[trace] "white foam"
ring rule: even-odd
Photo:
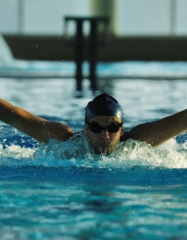
[[[8,66],[12,64],[13,60],[13,57],[11,51],[8,46],[7,44],[1,35],[0,36],[0,66],[5,66],[9,65]]]
[[[160,147],[154,148],[144,142],[129,140],[125,143],[120,144],[115,152],[110,155],[95,155],[85,139],[80,138],[78,142],[70,141],[57,143],[57,142],[52,141],[48,144],[41,144],[36,149],[21,147],[16,145],[8,146],[4,149],[0,144],[0,165],[4,165],[13,166],[17,165],[48,166],[56,167],[61,166],[69,166],[99,168],[130,168],[134,166],[142,166],[171,168],[187,168],[187,142],[179,144],[173,139],[172,139]]]
[[[25,165],[23,164],[29,165],[27,164],[31,165],[30,162],[33,161],[33,155],[35,151],[34,149],[30,148],[21,147],[17,145],[14,145],[8,146],[5,148],[4,149],[2,144],[0,144],[0,165],[6,165],[10,166],[17,165]]]

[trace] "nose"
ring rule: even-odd
[[[103,131],[101,133],[101,139],[104,140],[109,140],[109,134],[107,130]]]

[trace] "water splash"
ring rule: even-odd
[[[6,66],[12,64],[13,60],[13,57],[11,52],[7,44],[1,35],[0,36],[0,66]]]
[[[87,140],[81,133],[78,137],[70,139],[69,141],[63,142],[58,142],[53,140],[48,144],[41,144],[34,148],[21,147],[17,145],[6,146],[4,149],[2,145],[0,145],[0,165],[11,166],[35,166],[58,167],[84,167],[89,168],[128,169],[136,166],[156,168],[170,168],[181,169],[187,168],[187,141],[181,144],[177,143],[175,139],[172,139],[160,147],[154,148],[144,142],[136,141],[130,139],[124,143],[120,143],[115,152],[110,155],[103,155],[105,154],[98,155],[94,153]]]

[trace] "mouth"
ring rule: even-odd
[[[101,144],[100,147],[104,147],[108,148],[112,146],[111,145],[105,144]]]
[[[107,144],[103,144],[99,145],[98,151],[99,155],[100,153],[104,154],[108,154],[107,155],[111,153],[112,151],[112,146]]]

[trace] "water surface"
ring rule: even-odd
[[[47,145],[39,144],[28,136],[1,122],[0,129],[0,234],[1,240],[16,239],[112,239],[185,239],[187,235],[187,196],[186,192],[187,182],[187,150],[186,134],[176,137],[158,148],[153,148],[147,144],[132,140],[120,145],[116,152],[110,156],[96,155],[89,151],[89,146],[80,141],[77,145],[70,141],[63,143],[56,143],[52,141]],[[85,80],[83,84],[83,98],[75,98],[75,83],[73,78],[65,79],[56,78],[48,79],[28,79],[0,78],[0,92],[2,98],[37,115],[51,120],[64,122],[77,131],[84,128],[84,107],[95,95],[89,90],[89,81]],[[186,80],[169,81],[165,79],[160,80],[126,79],[116,79],[114,80],[101,80],[100,85],[100,92],[108,92],[114,96],[124,108],[125,114],[125,126],[127,130],[138,124],[158,119],[182,110],[186,108]],[[82,154],[73,154],[82,143],[87,151]],[[64,151],[69,151],[72,155],[68,158],[64,157]],[[116,64],[113,68],[115,73],[120,66]],[[171,77],[173,68],[167,69]],[[152,70],[147,70],[147,75],[152,74]],[[138,64],[140,70],[142,65]]]

